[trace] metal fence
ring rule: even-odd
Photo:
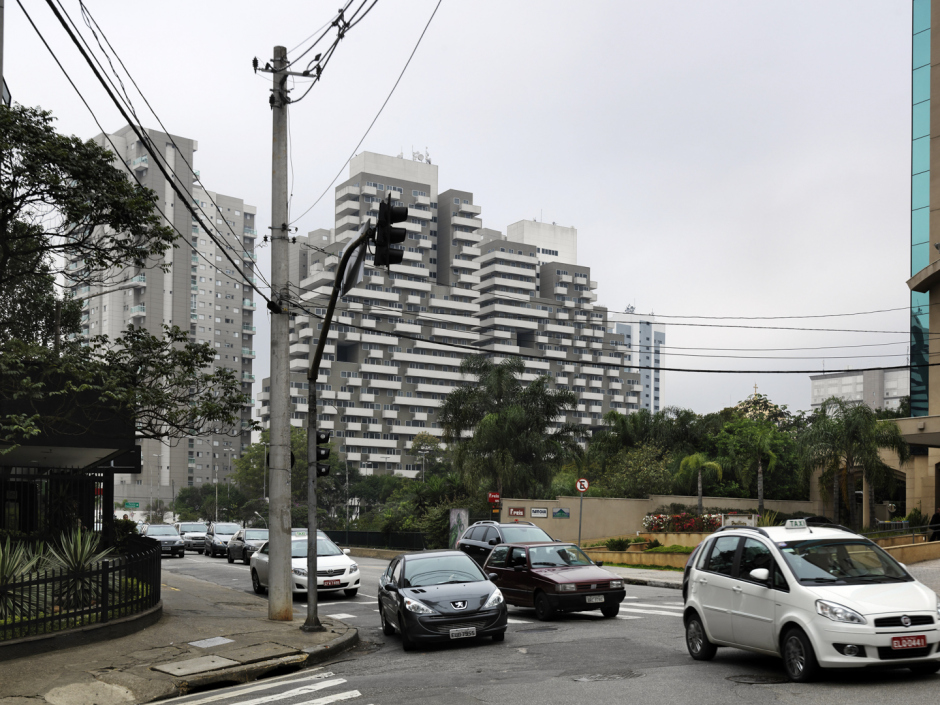
[[[127,555],[103,560],[83,571],[51,570],[28,574],[9,583],[0,585],[0,641],[50,633],[93,624],[99,624],[138,613],[157,605],[161,598],[161,549],[155,540],[130,536]]]
[[[328,530],[324,532],[330,539],[341,545],[369,548],[390,549],[410,551],[425,550],[424,533],[416,532],[399,532],[387,533],[375,531],[343,530]]]

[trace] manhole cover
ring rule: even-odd
[[[788,682],[788,678],[781,676],[753,675],[727,676],[727,680],[738,683],[745,684],[755,684],[759,685],[774,684],[780,684]]]
[[[594,674],[576,677],[572,678],[575,682],[591,682],[614,681],[640,677],[642,674],[638,672],[628,671],[620,674]]]
[[[546,626],[544,627],[538,627],[519,630],[519,632],[542,632],[553,631],[557,630],[557,627]]]

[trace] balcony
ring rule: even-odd
[[[132,317],[142,316],[146,315],[146,306],[143,304],[141,304],[130,308],[129,312],[129,316]]]
[[[145,274],[141,274],[134,277],[129,281],[136,284],[145,285],[147,280]]]
[[[257,262],[257,256],[254,252],[244,251],[242,253],[242,260],[248,260],[253,262]]]
[[[254,334],[256,333],[256,327],[252,325],[244,324],[243,323],[242,330],[243,333]]]
[[[244,227],[243,230],[243,234],[247,236],[253,237],[257,237],[257,230],[253,228]]]
[[[256,304],[253,300],[249,299],[243,299],[242,304],[243,308],[247,309],[256,310]]]
[[[131,168],[135,171],[139,172],[143,172],[149,168],[149,156],[142,156],[134,159],[131,164]]]
[[[470,204],[463,204],[457,207],[458,212],[468,214],[472,216],[476,216],[480,215],[482,210],[481,207],[482,206]]]
[[[255,375],[253,374],[246,373],[242,373],[242,378],[241,378],[243,382],[254,382],[255,380]]]
[[[245,357],[251,358],[255,358],[256,356],[255,350],[254,350],[247,348],[242,348],[242,356]]]
[[[472,218],[467,218],[459,216],[453,216],[451,219],[451,226],[457,226],[468,227],[475,230],[482,227],[482,222],[480,219]]]

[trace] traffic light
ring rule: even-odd
[[[321,445],[330,443],[331,431],[316,431],[316,442],[317,446],[316,451],[316,471],[317,477],[321,477],[329,475],[330,465],[325,462],[320,462],[328,460],[330,453],[330,447],[321,447]]]
[[[380,202],[379,214],[376,229],[376,242],[374,260],[374,265],[378,267],[402,263],[404,251],[390,248],[390,244],[398,244],[404,242],[407,232],[404,228],[391,227],[396,223],[404,222],[408,218],[407,206],[391,206],[391,191],[385,201]]]

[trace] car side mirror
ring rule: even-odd
[[[595,561],[595,565],[599,567],[602,567],[604,564],[604,562],[602,561]]]
[[[343,551],[344,554],[349,555],[351,552],[349,548],[344,548]]]
[[[513,570],[517,572],[521,572],[526,570],[526,566],[524,565],[515,565],[514,567],[513,565]]]
[[[383,586],[387,591],[397,593],[399,592],[398,588],[395,584],[391,583],[387,583]]]
[[[493,582],[497,581],[499,577],[498,574],[494,573],[489,573],[488,576],[489,580]]]
[[[765,568],[758,568],[750,571],[749,576],[752,579],[758,582],[767,583],[769,579],[770,575],[769,570]]]
[[[496,538],[491,538],[488,542],[489,546],[494,546],[498,544],[499,540]]]

